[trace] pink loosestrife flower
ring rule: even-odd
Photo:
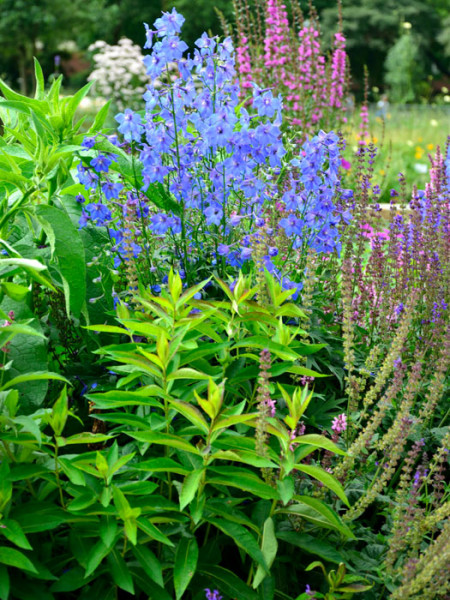
[[[339,32],[335,34],[334,47],[331,62],[331,73],[329,107],[341,108],[344,94],[346,73],[346,63],[347,59],[345,50],[346,44],[346,40],[342,33]]]
[[[331,428],[332,429],[334,433],[339,434],[344,432],[347,428],[347,418],[345,413],[342,413],[333,419],[332,425]]]

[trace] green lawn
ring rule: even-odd
[[[420,189],[424,188],[426,183],[429,179],[429,163],[428,154],[434,155],[438,144],[444,153],[447,138],[450,134],[450,106],[390,106],[384,123],[381,118],[376,116],[376,110],[370,110],[370,132],[374,143],[380,149],[375,164],[375,183],[379,184],[383,191],[381,201],[389,202],[389,190],[394,187],[398,189],[398,173],[403,173],[406,177],[409,190],[414,183]],[[358,148],[359,117],[358,113],[345,133],[348,141],[346,156],[352,163],[352,155]],[[350,178],[352,175],[353,167],[350,171]]]

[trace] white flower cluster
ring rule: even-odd
[[[150,81],[143,62],[143,55],[139,46],[134,44],[130,39],[122,38],[117,45],[110,45],[103,41],[97,41],[89,47],[89,51],[95,53],[93,57],[95,68],[89,76],[88,81],[95,81],[95,90],[97,94],[112,100],[119,110],[123,110],[127,107],[131,108],[138,107],[142,101],[142,96],[146,90],[146,86]]]

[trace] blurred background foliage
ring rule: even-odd
[[[191,45],[204,30],[219,34],[223,31],[215,8],[222,12],[228,22],[233,23],[234,15],[232,0],[89,0],[72,0],[68,3],[57,0],[0,0],[0,76],[25,93],[31,93],[32,56],[38,56],[47,77],[55,71],[55,56],[61,56],[61,71],[65,74],[65,86],[76,87],[84,82],[91,69],[86,49],[98,39],[114,44],[123,36],[142,46],[145,40],[143,22],[152,23],[162,10],[170,10],[174,5],[186,18],[183,33],[184,38]],[[361,97],[364,66],[368,66],[371,87],[384,91],[401,72],[408,71],[408,77],[401,90],[394,91],[393,97],[405,101],[428,100],[450,82],[450,0],[343,0],[344,32],[347,38],[352,71],[353,85],[357,98]],[[325,41],[330,41],[337,25],[337,4],[332,0],[315,0]],[[308,15],[308,0],[298,0],[303,11]],[[260,0],[248,0],[249,6]]]

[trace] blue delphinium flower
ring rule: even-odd
[[[133,141],[140,142],[143,131],[143,127],[140,116],[138,114],[127,108],[123,113],[120,113],[115,116],[115,120],[119,123],[118,131],[123,135],[125,140],[130,142]]]

